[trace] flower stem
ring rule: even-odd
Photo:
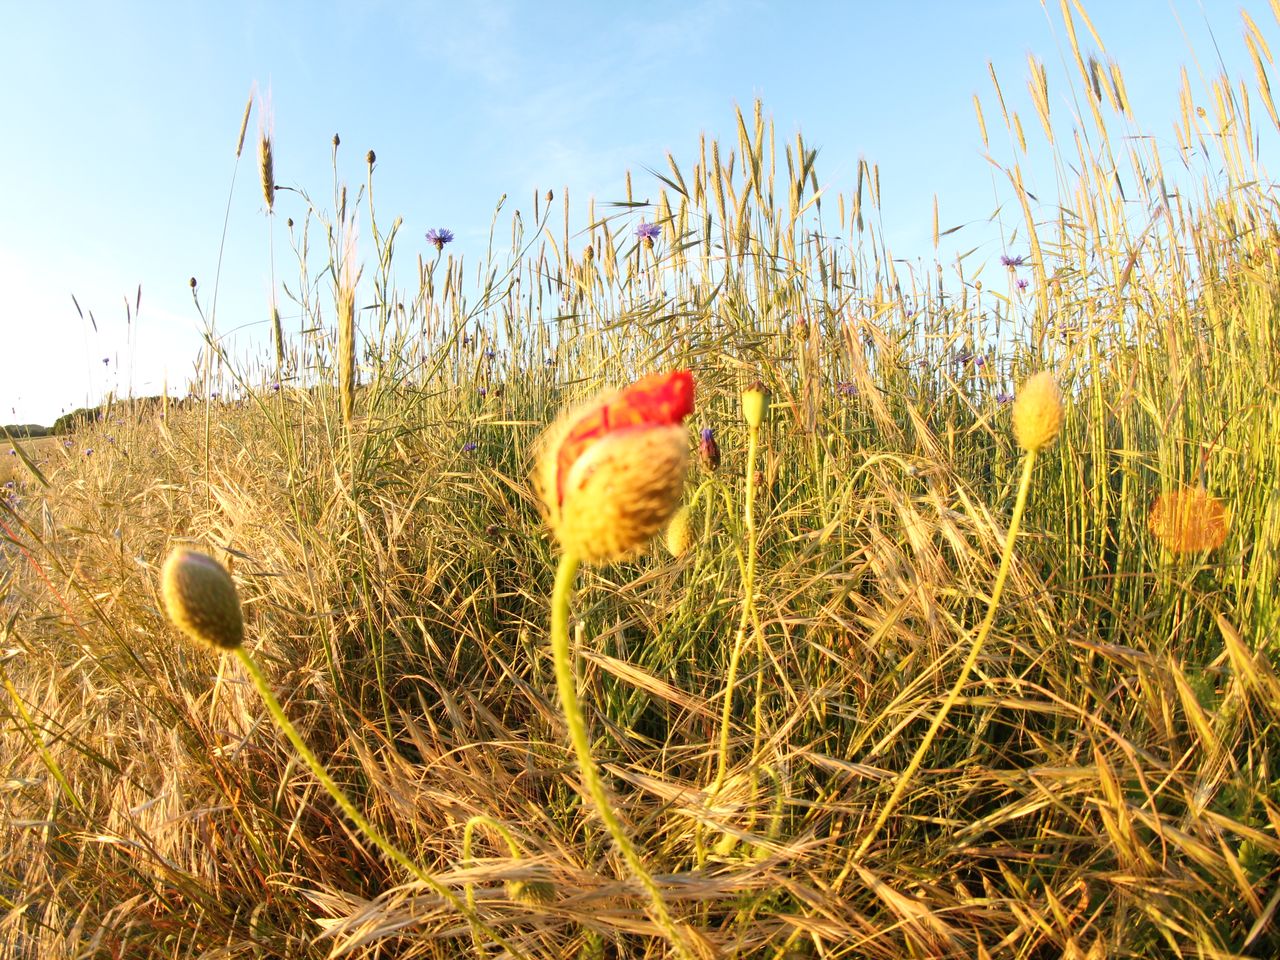
[[[372,842],[388,857],[447,902],[467,919],[475,931],[483,933],[513,955],[522,958],[527,956],[482,921],[466,903],[412,860],[365,818],[328,773],[287,717],[258,666],[243,646],[238,646],[233,651],[246,669],[277,727],[284,733],[311,772],[363,836]]]
[[[660,889],[645,867],[637,850],[611,806],[592,755],[585,722],[577,696],[568,626],[570,601],[580,558],[574,553],[564,553],[559,563],[551,605],[551,642],[555,674],[559,696],[585,787],[612,837],[622,853],[632,873],[642,884],[650,896],[655,920],[679,955],[687,960],[694,958],[685,940],[670,916]]]
[[[842,870],[837,885],[852,868],[852,864],[862,858],[892,813],[918,771],[928,750],[950,711],[959,699],[961,692],[977,662],[995,619],[998,603],[1011,566],[1015,540],[1026,505],[1036,452],[1032,450],[1026,455],[1016,501],[998,571],[985,618],[974,638],[970,650],[958,676],[907,767],[898,778],[893,791],[870,829],[863,837],[849,864]]]

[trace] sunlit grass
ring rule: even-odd
[[[500,941],[533,958],[675,955],[652,916],[652,899],[585,800],[554,677],[548,623],[557,556],[528,480],[537,438],[562,408],[652,370],[693,369],[698,391],[688,439],[713,429],[721,463],[691,458],[680,548],[581,571],[570,626],[592,754],[615,812],[690,948],[729,957],[1264,957],[1279,950],[1280,795],[1275,768],[1280,680],[1273,663],[1280,608],[1280,220],[1252,125],[1273,122],[1267,87],[1222,81],[1183,103],[1176,163],[1214,174],[1166,196],[1157,141],[1136,139],[1119,68],[1080,57],[1078,138],[1031,73],[1040,123],[1025,124],[992,93],[979,95],[983,141],[1003,122],[1020,157],[1029,133],[1052,130],[1061,206],[1037,205],[1008,166],[1009,262],[908,270],[882,244],[877,170],[865,164],[852,194],[822,193],[811,147],[779,139],[761,107],[740,116],[736,141],[699,143],[691,166],[670,158],[648,205],[572,207],[562,195],[496,211],[488,258],[467,266],[441,240],[404,253],[399,221],[371,208],[371,187],[335,187],[330,205],[275,183],[270,226],[296,253],[277,273],[282,337],[255,365],[224,354],[209,290],[193,288],[209,337],[192,403],[115,402],[64,439],[19,442],[37,471],[0,449],[0,577],[5,845],[0,861],[0,945],[12,957],[448,957],[501,954]],[[178,544],[208,553],[231,570],[242,602],[246,646],[326,783],[273,720],[242,662],[186,644],[162,614],[159,569]],[[1025,472],[1008,395],[1039,370],[1051,371],[1066,398],[1059,432]],[[743,417],[742,391],[758,379],[770,401],[757,438]]]

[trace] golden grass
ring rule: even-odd
[[[1176,182],[1166,143],[1135,136],[1119,68],[1103,57],[1077,4],[1066,4],[1080,115],[1071,117],[1034,63],[1029,88],[1063,180],[1056,205],[1037,205],[1013,162],[999,185],[1022,266],[982,267],[975,256],[916,272],[883,245],[878,168],[864,161],[854,192],[818,200],[812,148],[779,140],[761,108],[739,115],[736,139],[700,144],[691,168],[670,157],[647,206],[565,220],[541,191],[477,272],[443,251],[424,251],[407,289],[396,286],[394,234],[370,229],[377,297],[358,287],[345,332],[327,275],[355,269],[341,226],[372,194],[320,205],[280,191],[274,203],[330,241],[299,256],[295,310],[302,334],[249,370],[211,352],[209,388],[247,397],[83,423],[69,449],[43,442],[45,485],[23,474],[18,509],[0,508],[0,609],[6,845],[0,856],[0,953],[17,957],[455,957],[511,951],[538,958],[669,956],[643,890],[582,799],[547,649],[553,554],[527,479],[538,437],[559,408],[646,370],[692,368],[699,388],[689,436],[714,428],[720,469],[691,466],[689,548],[677,560],[654,546],[630,563],[586,571],[571,628],[590,743],[611,803],[691,952],[732,958],[1262,957],[1280,952],[1280,736],[1280,498],[1280,214],[1250,131],[1269,116],[1265,94],[1225,78],[1181,92],[1178,168],[1213,150],[1212,177]],[[325,783],[274,725],[241,664],[185,645],[161,615],[159,567],[174,539],[230,558],[250,648],[290,722],[327,771]],[[1040,369],[1054,370],[1064,403],[1026,481],[1006,393]],[[1214,494],[1192,518],[1227,537],[1171,563],[1149,510],[1192,475]],[[1004,123],[1012,153],[1036,149],[998,85],[978,98],[984,139]],[[740,387],[758,378],[770,397],[757,431],[743,421]],[[662,229],[650,249],[633,234],[641,218]],[[1270,57],[1256,37],[1248,84]],[[384,844],[332,799],[334,786]],[[364,367],[341,359],[359,336]]]

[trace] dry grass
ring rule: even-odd
[[[1269,93],[1220,81],[1184,106],[1181,161],[1211,164],[1213,176],[1166,198],[1155,140],[1135,139],[1119,68],[1080,56],[1078,90],[1088,141],[1050,111],[1038,67],[1031,72],[1040,128],[1003,112],[1011,144],[1050,130],[1062,178],[1060,207],[1034,207],[1015,164],[1006,171],[1023,266],[960,264],[910,273],[885,250],[877,225],[878,171],[867,165],[854,194],[816,198],[813,150],[780,140],[761,108],[740,117],[737,142],[703,144],[691,169],[671,160],[649,208],[588,216],[579,232],[541,195],[494,243],[477,291],[458,260],[426,250],[407,289],[395,283],[395,235],[373,227],[355,334],[359,381],[341,402],[333,284],[343,219],[364,200],[335,194],[330,214],[301,194],[278,192],[275,213],[293,216],[298,268],[282,390],[274,352],[259,370],[236,369],[212,342],[206,389],[242,399],[86,424],[64,455],[46,448],[47,486],[22,473],[18,508],[1,508],[0,622],[5,660],[0,945],[13,957],[447,957],[501,954],[444,902],[357,835],[270,721],[239,666],[184,644],[160,614],[156,573],[171,544],[190,541],[229,563],[241,591],[249,643],[293,723],[372,822],[530,957],[666,957],[642,896],[581,798],[545,648],[553,556],[527,481],[532,443],[561,406],[641,370],[691,366],[699,383],[694,429],[714,427],[724,464],[691,477],[690,549],[585,573],[576,605],[581,690],[608,787],[673,911],[711,955],[730,957],[1265,957],[1280,949],[1280,797],[1272,749],[1280,724],[1275,635],[1280,616],[1280,215],[1249,124],[1269,117]],[[972,674],[949,700],[995,581],[1021,463],[1002,395],[1036,369],[1053,369],[1067,396],[1061,439],[1039,454],[1009,580]],[[1231,513],[1225,540],[1211,552],[1169,553],[1148,528],[1158,497],[1202,483]],[[739,390],[759,376],[773,399],[760,442],[760,482],[748,489]],[[739,622],[746,631],[723,785],[712,791],[727,661]],[[894,791],[943,703],[952,704],[915,777]],[[745,589],[750,530],[760,545],[752,590]],[[650,247],[632,234],[641,217],[664,231]],[[1003,113],[987,98],[985,139]]]
[[[0,439],[0,486],[12,482],[16,483],[23,480],[28,476],[28,472],[24,467],[20,458],[9,452],[17,445],[38,467],[43,468],[53,462],[53,458],[62,452],[62,448],[65,438],[51,436],[26,439],[20,437],[16,443]]]

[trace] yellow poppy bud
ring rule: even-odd
[[[1047,372],[1040,372],[1026,381],[1018,392],[1012,412],[1013,430],[1017,442],[1028,452],[1034,452],[1051,443],[1057,436],[1060,430],[1063,416],[1063,398],[1058,386],[1052,375]]]
[[[768,404],[768,396],[761,381],[757,381],[744,390],[741,396],[743,415],[748,425],[753,429],[759,429],[764,419]]]
[[[691,511],[687,504],[679,508],[672,517],[667,527],[666,538],[666,547],[673,557],[679,558],[687,552],[692,544]]]
[[[556,886],[552,881],[544,880],[529,880],[516,879],[505,882],[505,890],[509,900],[531,906],[544,905],[554,900],[556,893]]]
[[[171,552],[161,571],[161,594],[166,611],[171,621],[190,638],[221,650],[232,650],[242,645],[244,637],[243,617],[236,588],[227,570],[212,557],[180,546]]]

